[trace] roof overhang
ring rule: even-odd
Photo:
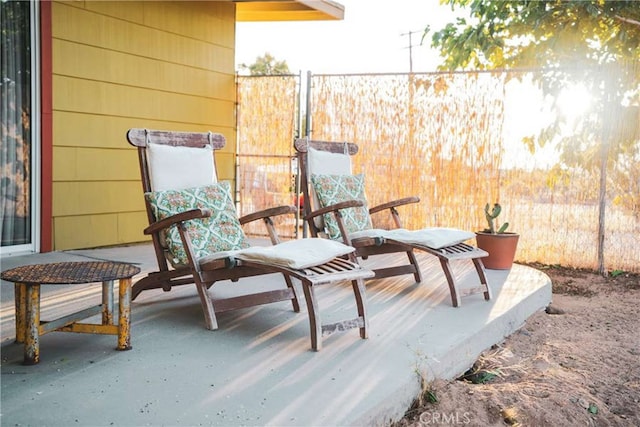
[[[299,21],[338,20],[344,19],[344,6],[333,1],[327,0],[271,0],[263,1],[241,0],[233,0],[236,4],[236,21],[241,22],[264,21]]]

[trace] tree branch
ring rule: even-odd
[[[615,18],[626,23],[640,27],[640,21],[638,21],[628,18],[623,17],[618,15],[614,15],[614,19]]]

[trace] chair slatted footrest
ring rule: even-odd
[[[484,293],[488,290],[483,286],[476,286],[478,287],[464,288],[459,291],[461,297],[468,296],[480,293]]]
[[[449,260],[464,259],[471,259],[480,258],[488,256],[487,252],[479,248],[463,243],[458,244],[438,249],[434,249],[422,246],[417,246],[419,249],[424,250],[439,257],[445,258]]]
[[[362,328],[366,325],[363,317],[358,317],[358,318],[346,320],[330,324],[322,325],[322,336],[324,337],[332,334],[338,332],[343,332],[351,329],[358,328]]]
[[[335,258],[327,263],[302,270],[302,272],[305,276],[305,279],[309,280],[313,285],[321,285],[331,283],[342,280],[350,280],[365,279],[375,277],[372,271],[362,269],[359,265],[347,260],[339,258]]]

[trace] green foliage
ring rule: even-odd
[[[254,63],[249,65],[244,64],[240,64],[240,69],[248,70],[250,75],[254,76],[275,75],[284,75],[291,74],[286,61],[277,61],[274,56],[267,52],[262,56],[257,57]]]
[[[485,384],[489,382],[498,376],[499,376],[499,370],[479,369],[474,366],[457,379],[463,381],[468,381],[474,384]]]
[[[601,64],[620,57],[637,58],[640,54],[640,5],[634,0],[619,1],[549,0],[534,1],[512,0],[440,0],[444,4],[449,4],[453,9],[462,8],[469,12],[469,18],[460,17],[432,35],[432,45],[440,49],[445,56],[445,69],[475,68],[552,67],[566,65],[577,65],[575,61],[589,63],[595,60]]]
[[[425,398],[428,403],[438,403],[438,398],[436,392],[433,390],[428,390],[426,393],[426,394]]]
[[[600,0],[587,1],[583,0],[440,0],[454,9],[468,12],[467,17],[460,17],[431,34],[432,46],[439,49],[444,59],[441,69],[450,70],[474,68],[479,69],[495,69],[536,68],[544,71],[535,75],[544,93],[555,100],[553,107],[557,113],[555,120],[537,134],[525,137],[523,143],[531,150],[555,140],[561,148],[561,159],[564,168],[576,168],[594,175],[603,174],[606,166],[608,189],[616,194],[615,203],[640,217],[640,169],[631,165],[640,161],[640,128],[637,124],[640,117],[640,2],[633,0],[610,1]],[[577,123],[571,123],[571,118],[562,114],[557,103],[558,97],[562,90],[579,82],[590,94],[592,101]],[[552,171],[551,181],[557,178],[556,171]],[[424,34],[431,33],[428,27]]]
[[[625,274],[625,271],[623,270],[615,269],[617,270],[613,270],[610,274],[610,276],[614,278]]]

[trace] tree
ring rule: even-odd
[[[455,8],[468,8],[470,19],[458,18],[456,23],[449,23],[441,30],[432,35],[432,45],[441,50],[445,57],[445,67],[450,70],[471,66],[478,68],[499,68],[586,65],[596,63],[601,64],[622,58],[638,58],[640,54],[640,4],[634,0],[611,1],[557,0],[441,0]]]
[[[253,64],[248,65],[244,64],[240,64],[240,68],[248,70],[250,75],[254,76],[263,75],[283,75],[290,74],[290,72],[286,61],[277,61],[274,56],[267,52],[262,56],[258,56]]]
[[[568,125],[566,116],[557,113],[557,119],[537,135],[525,139],[532,150],[556,138],[562,148],[561,161],[568,167],[577,167],[600,175],[599,270],[604,274],[603,249],[605,193],[607,183],[616,187],[627,182],[627,188],[614,188],[618,195],[612,199],[630,208],[636,217],[640,219],[640,194],[629,191],[628,183],[640,181],[638,168],[628,167],[640,160],[640,2],[633,0],[611,1],[557,0],[441,0],[455,9],[467,9],[470,18],[460,18],[431,35],[432,46],[439,49],[444,58],[443,69],[453,70],[474,67],[480,69],[509,69],[535,67],[542,71],[535,74],[544,92],[557,100],[562,89],[574,82],[581,82],[589,91],[594,100],[579,124],[573,123],[573,133],[560,132]],[[424,36],[430,33],[427,27]]]

